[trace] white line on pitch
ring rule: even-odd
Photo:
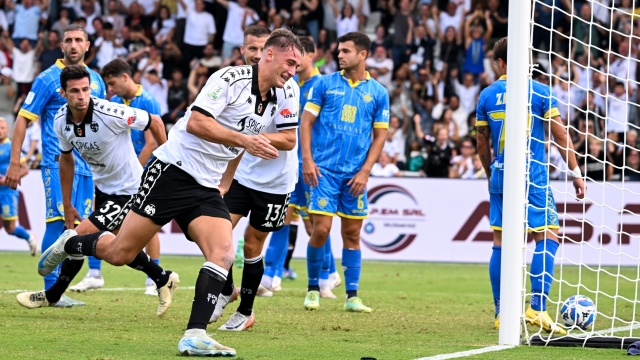
[[[102,291],[142,291],[147,289],[145,288],[100,288],[102,289],[97,289],[95,290]],[[17,289],[15,290],[4,290],[0,291],[0,293],[17,293],[35,291],[40,291],[38,290],[25,290]],[[195,289],[195,286],[188,286],[184,287],[179,287],[179,289],[191,290]]]
[[[425,357],[416,360],[441,360],[448,359],[465,357],[491,352],[499,351],[513,348],[516,346],[508,345],[496,345],[498,346],[493,346],[472,350],[453,353],[447,354],[442,354],[429,357]]]
[[[618,332],[626,331],[640,328],[640,323],[636,323],[636,324],[628,326],[619,327],[617,328],[607,329],[596,331],[592,333],[584,333],[576,335],[571,335],[572,337],[579,338],[584,338],[592,336],[601,336],[605,335],[614,334]]]

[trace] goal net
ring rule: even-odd
[[[638,138],[640,120],[638,100],[639,83],[635,78],[640,41],[639,20],[640,0],[533,0],[528,43],[530,47],[529,78],[548,84],[569,136],[573,141],[578,164],[587,187],[586,198],[580,201],[576,199],[572,173],[561,157],[563,144],[558,144],[551,131],[551,122],[545,122],[547,138],[544,143],[547,149],[546,163],[551,181],[545,190],[555,198],[556,210],[549,204],[544,211],[548,220],[557,216],[560,227],[558,237],[560,245],[555,256],[554,274],[545,273],[546,281],[552,281],[551,292],[546,296],[548,313],[552,320],[566,329],[567,335],[549,334],[541,329],[527,324],[525,313],[532,297],[531,282],[531,260],[538,251],[530,233],[536,229],[527,226],[523,241],[521,321],[525,343],[543,345],[571,345],[624,348],[640,337],[640,142]],[[576,325],[568,326],[568,315],[562,311],[565,300],[576,295],[585,295],[594,302],[595,319],[591,325],[583,329]],[[527,151],[527,170],[537,160]],[[538,185],[527,181],[527,192]],[[527,138],[528,149],[538,140]],[[531,106],[531,97],[525,101]],[[526,201],[527,207],[534,206]]]

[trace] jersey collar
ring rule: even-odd
[[[298,81],[298,85],[301,86],[302,86],[308,81],[315,76],[320,75],[318,68],[314,68],[310,74],[309,78],[305,81]]]
[[[256,102],[262,102],[262,96],[260,92],[258,76],[258,65],[252,65],[252,78],[251,93],[256,96]],[[267,101],[269,101],[275,104],[277,103],[277,99],[276,92],[275,88],[272,88],[268,95]]]
[[[90,100],[87,111],[83,120],[81,124],[88,124],[92,123],[92,119],[94,106],[94,103],[92,98],[90,98]],[[67,104],[67,106],[66,123],[70,125],[75,125],[74,121],[73,123],[72,113]]]
[[[67,66],[63,63],[63,59],[57,59],[55,63],[55,65],[61,69],[63,69]],[[82,65],[86,67],[86,64],[82,63],[84,64]]]
[[[503,76],[500,76],[499,80],[505,80],[506,82],[507,76],[505,75],[501,75]]]
[[[343,74],[346,72],[343,70],[341,70],[340,73],[343,79],[347,81],[349,85],[353,88],[356,88],[361,82],[370,80],[370,75],[368,71],[365,72],[365,79],[363,79],[353,82]]]
[[[129,106],[132,100],[142,95],[143,91],[143,89],[142,85],[138,84],[137,86],[138,88],[132,99],[128,99],[122,98],[123,101],[125,105]]]

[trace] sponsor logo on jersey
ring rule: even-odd
[[[280,113],[281,116],[285,118],[292,118],[297,117],[297,115],[296,113],[292,113],[288,108],[284,108]]]
[[[97,142],[92,142],[72,141],[71,144],[79,151],[89,151],[94,150],[99,151],[101,150]]]
[[[273,226],[273,224],[269,221],[261,225],[264,227],[267,228],[272,228]]]
[[[373,100],[373,96],[370,94],[364,94],[363,97],[363,101],[366,103],[368,103],[372,101]]]
[[[214,100],[218,100],[219,97],[221,92],[222,92],[222,88],[220,85],[216,85],[208,94],[208,96]]]
[[[128,125],[131,126],[135,121],[135,116],[130,116],[127,120]]]
[[[345,92],[344,91],[332,90],[326,90],[326,94],[335,95],[344,96],[345,94]]]

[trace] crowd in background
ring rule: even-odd
[[[479,92],[497,80],[492,57],[493,42],[507,35],[508,0],[498,0],[197,0],[66,0],[51,3],[47,0],[5,0],[0,7],[0,114],[11,122],[36,75],[62,57],[58,44],[62,28],[71,23],[83,24],[90,35],[91,47],[84,60],[87,65],[97,70],[116,57],[124,57],[135,71],[134,79],[159,100],[167,130],[179,119],[212,73],[224,66],[243,64],[239,48],[242,43],[244,28],[251,24],[261,24],[271,29],[287,27],[300,36],[311,36],[317,44],[316,65],[324,75],[340,70],[336,59],[337,37],[351,31],[365,31],[372,39],[372,47],[366,63],[371,76],[387,88],[390,95],[390,128],[383,152],[371,176],[423,176],[441,178],[486,179],[475,145],[475,108]],[[636,68],[639,45],[640,23],[630,0],[536,0],[534,4],[536,24],[533,31],[534,78],[550,86],[564,121],[568,123],[584,174],[595,180],[640,180],[640,157],[636,149],[639,95]],[[550,178],[562,178],[567,168],[553,142],[549,150]],[[30,129],[24,148],[30,158],[36,159],[39,129],[35,123]]]

